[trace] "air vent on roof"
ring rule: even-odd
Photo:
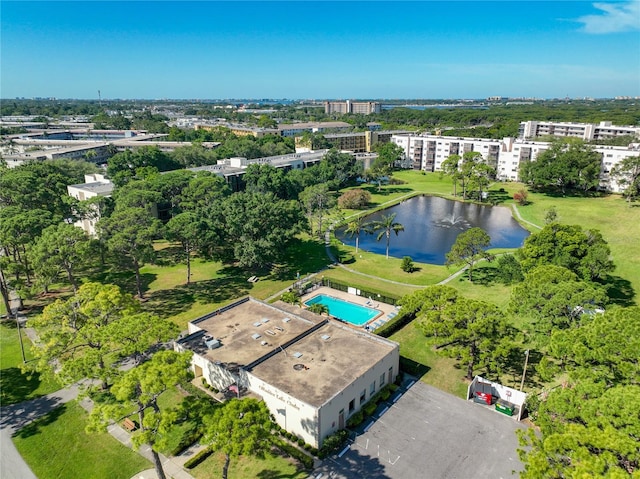
[[[261,344],[262,346],[266,346],[268,344],[267,341],[262,341]]]
[[[261,336],[260,334],[256,333],[255,332],[252,336],[253,339],[256,340],[260,338]]]
[[[295,358],[299,358],[302,357],[302,353],[298,352],[294,352],[292,356]]]
[[[267,323],[269,322],[269,318],[262,318],[261,321],[263,323]]]
[[[262,325],[262,323],[260,322],[256,322],[252,324],[256,327],[258,327]]]
[[[290,322],[290,318],[286,318],[286,317],[281,320],[286,323]]]
[[[322,339],[326,341],[330,339],[331,336],[326,334],[324,335],[322,335],[321,338]]]

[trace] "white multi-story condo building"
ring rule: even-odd
[[[381,104],[377,102],[370,102],[346,100],[347,101],[328,101],[324,103],[325,110],[325,114],[339,113],[342,114],[350,113],[357,114],[362,114],[381,113]]]
[[[427,171],[440,171],[442,164],[452,154],[463,156],[464,153],[473,151],[481,153],[485,162],[496,169],[497,179],[505,181],[519,181],[519,166],[526,162],[535,161],[538,155],[549,148],[550,144],[546,142],[521,139],[505,138],[501,140],[439,136],[431,135],[397,134],[390,140],[403,148],[407,161],[412,165],[413,169]],[[640,155],[640,143],[633,143],[627,147],[593,145],[593,149],[602,155],[600,183],[600,188],[608,191],[621,192],[622,188],[608,174],[614,166],[627,157]]]
[[[537,121],[526,121],[520,123],[518,137],[522,139],[532,139],[549,136],[581,138],[586,141],[603,140],[609,139],[621,136],[627,136],[640,137],[640,127],[634,126],[616,126],[609,122],[604,121],[597,124]]]

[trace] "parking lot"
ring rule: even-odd
[[[374,422],[365,422],[366,430],[347,448],[324,462],[323,466],[315,471],[311,477],[318,479],[337,478],[382,478],[399,479],[422,478],[486,478],[497,479],[514,477],[512,471],[521,471],[522,465],[518,458],[516,430],[525,426],[510,418],[495,411],[450,395],[418,381]]]

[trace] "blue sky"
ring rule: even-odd
[[[1,1],[0,97],[96,98],[100,89],[103,98],[170,98],[199,99],[232,98],[483,98],[496,95],[538,98],[640,96],[640,0],[608,2],[562,1],[334,2],[325,1],[271,2],[173,2],[169,1],[61,2]]]

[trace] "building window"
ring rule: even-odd
[[[370,386],[370,396],[371,396],[375,393],[376,385],[375,380]]]
[[[382,387],[385,383],[385,374],[383,374],[385,373],[381,374],[380,379],[380,387]]]
[[[353,413],[353,412],[355,408],[355,398],[349,402],[349,414]]]
[[[366,399],[366,389],[362,391],[360,397],[360,405],[362,406],[364,403]]]

